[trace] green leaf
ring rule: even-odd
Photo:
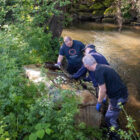
[[[38,130],[42,129],[42,124],[40,123],[38,123],[35,127],[36,130]]]
[[[38,136],[41,140],[43,138],[45,133],[43,129],[39,130],[36,132],[37,138]]]
[[[44,125],[46,126],[45,127],[46,129],[50,127],[51,125],[52,124],[48,123]]]
[[[32,133],[31,134],[29,137],[29,140],[37,140],[37,138],[36,134]]]
[[[0,134],[3,134],[3,130],[4,129],[0,128]]]
[[[52,130],[48,128],[45,130],[48,135],[50,135],[52,132]]]
[[[5,140],[5,138],[3,137],[1,137],[0,140]]]

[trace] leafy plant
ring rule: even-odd
[[[136,140],[140,140],[140,137],[137,131],[136,130],[135,126],[134,126],[133,122],[135,122],[135,119],[134,121],[130,115],[129,117],[123,106],[120,102],[119,104],[118,104],[123,111],[126,117],[127,121],[126,129],[128,130],[123,130],[121,129],[117,130],[116,131],[114,127],[111,127],[111,131],[119,134],[120,138],[126,140],[134,140],[132,139]]]

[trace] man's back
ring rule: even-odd
[[[118,91],[122,90],[120,89],[124,89],[126,88],[122,81],[120,77],[115,70],[110,67],[110,66],[99,64],[97,64],[96,69],[94,73],[95,73],[95,78],[99,85],[105,84],[107,89],[107,94],[109,97],[110,98],[118,97],[123,96],[128,96],[126,95],[125,94],[125,93],[122,95],[122,93]]]
[[[84,64],[78,71],[78,72],[73,75],[73,78],[77,79],[78,78],[81,76],[86,75],[84,74],[88,71],[89,72],[90,80],[92,80],[93,83],[95,87],[97,87],[97,83],[94,77],[94,73],[87,70],[88,69],[84,67]],[[97,62],[97,63],[102,64],[104,64],[109,65],[108,61],[106,59],[103,55],[99,53],[94,50],[92,50],[88,53],[93,56]]]
[[[89,54],[93,56],[98,64],[104,64],[109,65],[108,61],[106,59],[103,55],[99,53],[94,50],[90,51]]]

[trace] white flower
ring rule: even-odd
[[[3,25],[3,28],[8,28],[8,25]]]

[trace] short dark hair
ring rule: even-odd
[[[94,49],[95,51],[95,45],[91,44],[87,44],[83,50],[81,51],[83,51],[88,48]]]
[[[95,45],[91,44],[87,44],[85,48],[88,48],[95,49]]]

